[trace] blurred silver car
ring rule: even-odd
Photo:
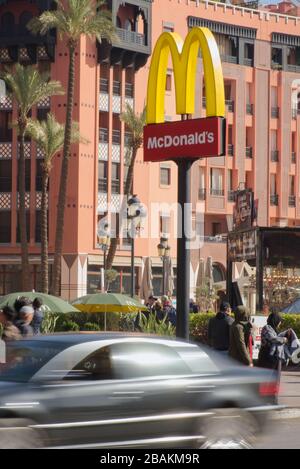
[[[64,448],[119,448],[124,447],[147,448],[249,448],[253,442],[253,437],[261,431],[269,413],[276,409],[277,377],[273,372],[240,366],[222,355],[192,343],[149,336],[112,333],[72,333],[40,336],[25,340],[14,341],[7,346],[7,359],[5,364],[0,365],[0,448],[24,448],[41,447]]]

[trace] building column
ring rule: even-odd
[[[61,297],[67,301],[71,301],[87,294],[87,254],[78,254],[80,255],[72,254],[62,256],[61,283]]]

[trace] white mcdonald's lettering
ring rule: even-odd
[[[166,135],[162,137],[149,137],[147,143],[147,148],[148,150],[174,147],[183,146],[197,145],[201,144],[214,143],[215,139],[214,132],[203,131],[205,132],[197,133],[171,136],[172,135]]]

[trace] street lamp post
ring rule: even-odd
[[[134,297],[135,291],[135,238],[136,234],[140,229],[141,224],[141,220],[145,215],[143,207],[137,195],[133,195],[127,202],[127,208],[128,230],[129,234],[130,232],[131,242],[131,297]]]
[[[103,252],[103,262],[104,280],[100,282],[102,291],[105,292],[106,290],[106,261],[107,253],[110,243],[110,237],[108,229],[108,225],[107,223],[99,230],[98,234],[99,238],[99,244],[100,248]]]
[[[162,260],[163,270],[163,295],[165,295],[169,292],[167,292],[166,279],[166,264],[170,257],[170,247],[168,244],[168,239],[164,237],[161,237],[160,242],[157,247],[159,258],[160,256]]]

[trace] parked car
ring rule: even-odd
[[[157,448],[180,447],[206,448],[249,447],[252,443],[252,437],[262,430],[267,416],[273,410],[277,409],[276,400],[277,385],[276,376],[269,371],[244,367],[207,348],[183,341],[134,334],[102,333],[92,333],[88,332],[39,336],[25,340],[14,341],[7,346],[7,363],[0,366],[0,448],[52,447],[59,448],[102,448],[125,447]],[[13,434],[7,429],[14,428]]]

